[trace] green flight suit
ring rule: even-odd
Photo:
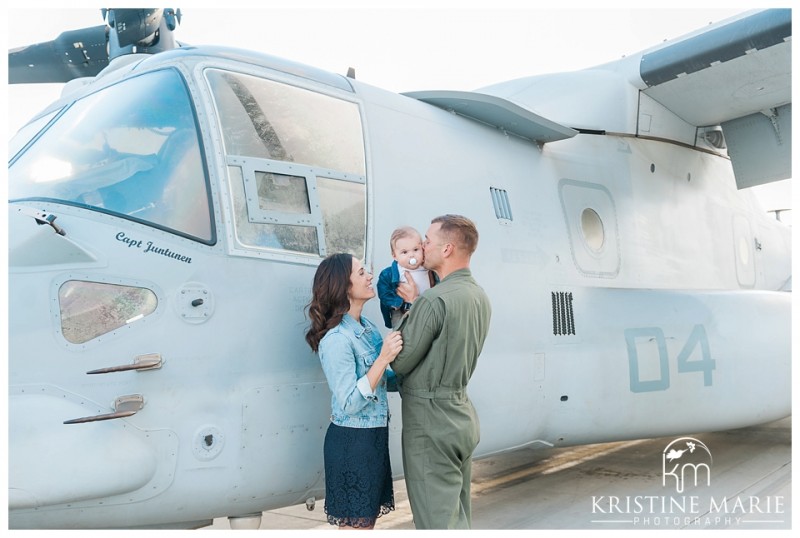
[[[469,269],[461,269],[450,274],[434,287],[424,292],[415,302],[400,329],[403,336],[403,349],[390,366],[401,377],[403,463],[408,494],[416,528],[421,529],[471,528],[470,489],[472,454],[480,438],[478,416],[466,392],[468,382],[475,368],[489,328],[491,308],[487,295],[473,278]]]

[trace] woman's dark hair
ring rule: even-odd
[[[340,323],[344,315],[350,308],[348,293],[351,283],[350,279],[353,267],[353,256],[348,253],[339,253],[328,256],[321,262],[315,274],[312,290],[312,298],[307,308],[311,324],[306,334],[306,341],[314,352],[318,351],[319,343],[328,331]]]

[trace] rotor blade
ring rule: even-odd
[[[63,83],[79,77],[95,76],[108,65],[107,26],[102,25],[83,29],[63,32],[55,40],[10,50],[9,55],[9,84],[30,83]]]

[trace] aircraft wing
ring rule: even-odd
[[[471,92],[453,91],[441,90],[443,91],[424,91],[403,93],[405,95],[464,116],[542,144],[549,142],[570,138],[576,135],[577,131],[549,120],[518,104],[495,96]]]
[[[702,126],[721,125],[739,188],[757,185],[791,177],[791,9],[772,9],[751,13],[641,53],[640,76],[645,86],[643,92],[691,125]]]

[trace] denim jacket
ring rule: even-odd
[[[394,374],[388,367],[374,392],[371,388],[366,374],[380,353],[383,341],[377,326],[362,315],[360,323],[346,313],[339,325],[329,330],[319,343],[319,357],[332,394],[331,405],[332,410],[331,421],[338,426],[361,428],[371,428],[387,426],[389,418],[387,390],[396,390]]]

